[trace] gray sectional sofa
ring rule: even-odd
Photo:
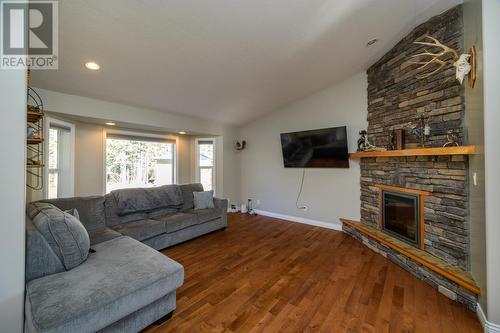
[[[203,191],[201,184],[171,185],[148,189],[128,189],[114,191],[104,196],[99,196],[48,200],[29,204],[27,211],[26,244],[26,281],[25,332],[136,332],[159,320],[169,319],[176,305],[175,291],[183,284],[184,271],[181,265],[157,251],[219,229],[225,228],[227,224],[227,201],[214,198],[214,208],[194,210],[193,193]],[[66,235],[75,236],[70,227],[66,231],[64,222],[74,217],[68,216],[75,208],[78,212],[78,217],[86,231],[79,241],[88,243],[89,253],[82,253],[83,246],[73,246],[73,251],[60,250],[65,240],[51,237],[54,226],[63,227]],[[68,270],[68,261],[81,260],[72,266]],[[61,219],[59,224],[50,224],[51,219]],[[79,237],[72,237],[72,241]]]

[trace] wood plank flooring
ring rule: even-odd
[[[340,232],[261,216],[230,214],[228,226],[225,231],[216,232],[162,251],[185,267],[185,281],[177,295],[177,308],[172,319],[159,326],[151,326],[144,331],[150,333],[189,332],[424,332],[483,332],[475,314],[440,294],[434,289],[383,257],[373,252],[354,239]]]

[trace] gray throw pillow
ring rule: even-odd
[[[46,206],[41,209],[31,209],[32,213],[38,210],[38,213],[32,218],[32,222],[45,239],[54,252],[59,258],[67,271],[79,265],[87,259],[90,247],[90,241],[88,233],[82,223],[72,215],[62,211],[54,206]]]
[[[213,190],[209,191],[199,192],[193,192],[194,209],[203,209],[214,208],[213,194]]]
[[[64,212],[69,214],[73,216],[77,219],[80,220],[80,216],[78,210],[75,208],[71,208],[73,209],[64,210]]]
[[[46,209],[52,209],[56,208],[55,206],[49,203],[41,202],[33,202],[28,205],[27,210],[27,214],[30,219],[34,219],[40,212]]]

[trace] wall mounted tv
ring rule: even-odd
[[[349,168],[349,162],[346,126],[339,127],[313,130],[281,134],[281,141],[284,164],[285,168]]]

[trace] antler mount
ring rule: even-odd
[[[411,63],[417,64],[422,65],[416,69],[420,70],[425,69],[428,65],[434,64],[438,65],[434,70],[428,73],[416,76],[420,79],[426,78],[432,75],[444,67],[445,65],[450,64],[454,65],[459,58],[459,54],[453,49],[443,44],[434,37],[427,35],[422,38],[427,38],[433,41],[431,42],[417,41],[413,42],[416,44],[428,46],[441,49],[441,52],[431,52],[426,49],[421,53],[413,55],[412,58],[430,57],[430,60],[426,61],[414,61]],[[452,54],[452,59],[444,60],[448,54]]]

